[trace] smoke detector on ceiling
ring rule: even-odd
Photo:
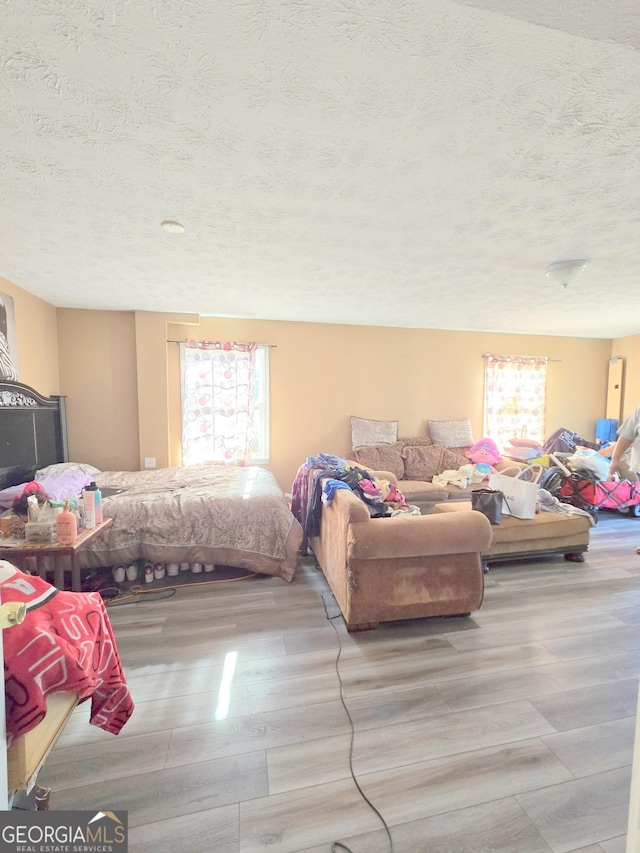
[[[167,232],[176,234],[183,233],[185,229],[184,225],[176,221],[166,220],[161,223],[161,227]]]
[[[546,269],[546,275],[564,288],[577,279],[582,274],[589,264],[589,260],[578,259],[557,262],[550,264]]]

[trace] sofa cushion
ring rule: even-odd
[[[465,488],[459,486],[452,483],[449,483],[444,487],[448,494],[448,499],[451,501],[470,501],[471,497],[471,492],[480,488],[487,488],[487,481],[482,482],[477,484],[473,484]]]
[[[442,459],[444,448],[441,444],[433,444],[424,446],[406,446],[401,453],[404,458],[405,478],[412,480],[429,480],[442,470]]]
[[[574,543],[574,537],[582,538],[587,544],[592,522],[587,515],[569,515],[551,512],[539,512],[531,519],[521,519],[503,515],[501,524],[493,526],[492,550],[496,550],[495,546],[513,544],[516,550],[526,551],[540,547],[544,548],[546,540],[566,541],[568,547]],[[434,513],[464,513],[472,508],[471,503],[449,500],[434,507]]]
[[[464,451],[458,448],[453,448],[443,447],[443,450],[441,462],[441,469],[440,473],[445,470],[458,470],[461,466],[471,464],[468,458],[464,455]]]
[[[403,447],[408,446],[426,446],[431,445],[434,443],[429,436],[419,436],[405,437],[399,436],[398,441]]]
[[[398,434],[398,421],[382,421],[351,416],[352,448],[396,442]]]
[[[440,474],[446,470],[455,470],[470,462],[458,448],[448,448],[438,444],[430,445],[415,446],[409,445],[404,447],[401,454],[404,458],[405,478],[412,479],[430,480],[434,476]]]
[[[449,498],[447,487],[442,487],[435,485],[429,481],[421,480],[405,479],[398,482],[398,488],[404,495],[409,504],[433,504],[441,501],[445,501]]]
[[[474,440],[471,425],[469,418],[458,420],[440,421],[430,420],[426,421],[430,438],[434,443],[441,444],[450,448],[470,447],[474,444]]]
[[[354,447],[354,454],[356,461],[366,469],[376,471],[389,471],[393,473],[399,481],[405,474],[405,464],[401,454],[402,445],[398,442],[393,443]]]

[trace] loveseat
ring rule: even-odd
[[[467,615],[480,607],[483,598],[484,580],[481,553],[489,547],[492,539],[492,526],[482,514],[472,511],[453,514],[407,515],[373,518],[364,502],[349,489],[338,489],[328,504],[323,506],[319,534],[310,537],[309,544],[342,612],[348,631],[375,628],[381,622],[434,616]]]

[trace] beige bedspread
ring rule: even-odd
[[[94,477],[103,492],[103,515],[113,519],[113,526],[81,552],[82,565],[90,568],[124,564],[139,559],[147,559],[157,562],[199,562],[235,566],[292,580],[302,539],[302,531],[273,475],[261,467],[230,467],[221,465],[185,468],[176,467],[132,472],[102,472]],[[121,493],[110,495],[110,489],[121,489]]]

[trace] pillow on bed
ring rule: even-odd
[[[101,473],[99,469],[87,463],[67,462],[55,463],[37,470],[36,474],[38,477],[50,474],[64,472],[64,471],[75,472],[93,476],[93,475]]]
[[[382,421],[362,418],[351,416],[352,448],[382,444],[393,443],[397,440],[398,432],[398,421]]]
[[[2,511],[11,508],[15,498],[21,495],[25,486],[28,481],[26,481],[12,485],[0,490],[0,510]]]
[[[37,473],[36,480],[41,486],[46,495],[53,500],[60,501],[73,496],[80,494],[84,488],[90,484],[93,479],[93,475],[88,474],[75,470],[63,470],[44,474]]]
[[[471,447],[474,443],[474,441],[471,424],[469,418],[453,421],[427,421],[429,435],[433,442],[450,448]]]
[[[94,476],[77,471],[72,471],[65,470],[41,475],[37,473],[35,479],[41,486],[45,494],[52,500],[61,501],[79,494],[92,480]],[[11,508],[15,498],[21,495],[28,481],[0,490],[0,508],[4,509]]]

